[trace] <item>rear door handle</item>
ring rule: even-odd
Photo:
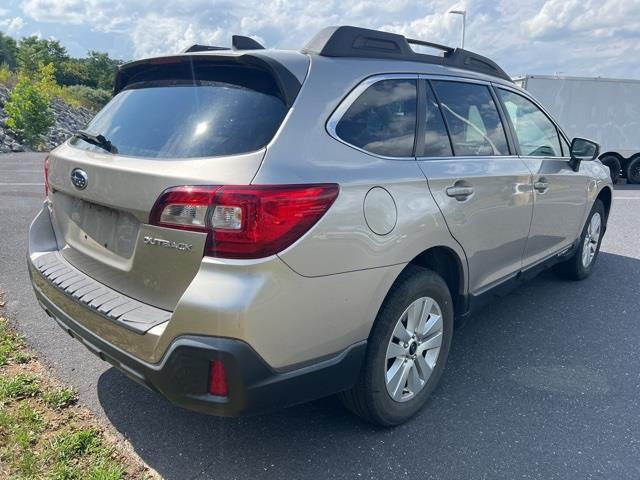
[[[474,193],[474,189],[469,186],[454,186],[448,187],[446,191],[447,196],[455,198],[457,200],[461,201],[465,200]]]
[[[545,181],[540,181],[534,182],[534,189],[538,192],[542,194],[546,192],[549,188],[549,184]]]

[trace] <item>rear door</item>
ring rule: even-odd
[[[489,84],[483,82],[451,80],[425,80],[423,84],[426,100],[425,110],[421,115],[420,137],[424,140],[423,150],[418,156],[419,163],[427,179],[431,191],[444,216],[451,233],[464,249],[468,260],[470,293],[477,294],[518,273],[522,265],[522,257],[528,235],[533,209],[530,171],[523,161],[511,153],[501,114]]]
[[[589,176],[582,170],[574,171],[569,163],[569,152],[554,122],[533,101],[517,91],[501,86],[496,86],[496,92],[502,103],[509,119],[520,155],[533,173],[534,201],[534,210],[529,239],[525,251],[523,261],[525,266],[532,265],[564,250],[573,243],[581,231],[587,203],[587,191]]]

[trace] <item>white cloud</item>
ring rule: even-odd
[[[447,42],[446,39],[452,39],[454,35],[459,35],[460,27],[460,20],[446,12],[432,14],[409,22],[400,22],[382,25],[379,28],[383,30],[401,34],[409,38],[424,39],[436,43],[450,43],[455,46],[459,46],[454,43]]]
[[[136,0],[129,1],[103,0],[25,0],[22,4],[22,9],[25,15],[39,22],[78,25],[88,25],[94,30],[104,32],[117,32],[128,25],[137,11],[144,10],[145,4]]]
[[[533,38],[539,39],[565,37],[569,34],[586,34],[600,36],[610,36],[618,31],[632,29],[637,31],[640,26],[640,1],[614,0],[597,1],[593,0],[548,0],[534,17],[524,22],[525,27]]]
[[[158,55],[169,53],[175,53],[195,43],[210,44],[218,44],[222,42],[222,29],[205,29],[201,28],[187,19],[175,18],[168,18],[162,15],[150,14],[135,23],[130,33],[134,48],[135,57]]]
[[[14,17],[9,23],[7,27],[7,33],[10,35],[14,35],[19,33],[22,29],[25,23],[23,19],[20,17]]]
[[[7,18],[0,21],[0,29],[4,30],[8,35],[14,36],[19,34],[26,22],[20,17],[15,17],[13,18]]]
[[[532,0],[528,1],[498,0],[364,0],[353,2],[334,0],[268,0],[240,3],[234,0],[174,0],[170,2],[147,0],[23,0],[22,7],[25,16],[40,23],[38,27],[44,31],[46,23],[70,24],[96,32],[120,33],[119,40],[128,39],[130,56],[135,58],[144,56],[175,52],[191,43],[211,43],[228,46],[232,34],[251,35],[262,40],[270,47],[300,49],[321,28],[331,25],[348,24],[387,30],[434,42],[458,46],[462,19],[446,13],[452,7],[467,9],[467,48],[489,56],[500,63],[509,73],[552,73],[559,70],[571,74],[598,74],[606,76],[640,76],[637,63],[628,58],[640,58],[640,0]]]

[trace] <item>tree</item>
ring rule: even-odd
[[[56,79],[60,85],[87,85],[90,81],[89,74],[85,59],[80,59],[72,58],[62,62],[58,67],[56,74]]]
[[[18,66],[24,71],[30,74],[35,74],[42,65],[53,64],[57,72],[60,71],[60,65],[69,58],[66,48],[57,40],[39,39],[37,36],[23,37],[18,43],[16,56]]]
[[[54,68],[51,63],[41,69],[39,73],[40,78],[36,81],[32,80],[26,73],[22,73],[18,82],[5,104],[4,108],[8,116],[6,123],[24,142],[33,147],[37,147],[41,142],[40,135],[46,134],[54,122],[54,116],[50,106],[50,95],[47,90],[55,81],[53,76]]]
[[[113,86],[115,74],[117,67],[123,63],[122,61],[110,58],[108,54],[109,53],[90,50],[86,59],[84,59],[88,75],[88,80],[87,85],[103,89],[111,90]]]
[[[53,64],[51,63],[40,66],[37,72],[37,85],[39,92],[45,95],[48,101],[51,101],[56,95],[60,89],[60,87],[56,81],[56,71]]]
[[[16,61],[17,47],[16,41],[11,37],[4,34],[0,32],[0,64],[6,64],[9,68],[14,69],[17,65]]]

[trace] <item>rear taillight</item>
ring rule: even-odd
[[[45,197],[48,197],[49,191],[49,171],[50,163],[49,156],[46,156],[46,157],[44,161],[44,179],[45,193]]]
[[[338,195],[339,187],[335,184],[318,184],[314,185],[234,186],[184,186],[171,188],[164,192],[156,202],[150,215],[150,224],[171,228],[199,231],[208,233],[204,255],[225,258],[248,259],[266,257],[281,251],[293,243],[312,227],[330,207]]]

